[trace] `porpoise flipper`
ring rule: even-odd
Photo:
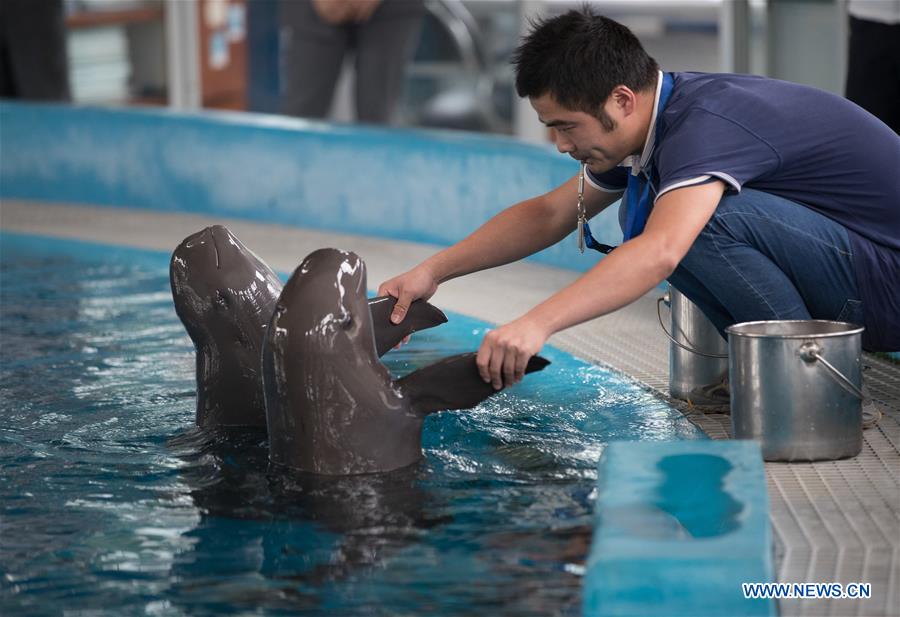
[[[470,409],[497,392],[490,383],[484,382],[478,371],[476,363],[476,353],[470,352],[449,357],[409,374],[395,382],[404,394],[410,398],[412,410],[422,416],[439,411],[451,409]],[[543,357],[533,355],[526,367],[526,374],[539,371],[551,363]]]
[[[367,300],[371,312],[377,355],[381,357],[402,341],[403,338],[415,332],[440,325],[448,321],[444,313],[438,308],[423,300],[417,300],[411,303],[405,319],[398,325],[390,321],[390,316],[398,299],[391,296],[381,296]]]

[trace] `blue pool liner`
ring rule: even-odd
[[[389,128],[334,124],[263,114],[227,112],[175,112],[163,109],[117,109],[0,101],[0,198],[132,208],[228,217],[373,237],[447,245],[459,241],[499,211],[519,201],[549,191],[578,172],[578,162],[546,145],[530,144],[507,137],[451,131]],[[538,263],[585,272],[595,264],[600,255],[579,253],[573,236],[529,258]],[[622,240],[615,208],[610,208],[590,221],[597,241],[615,245]]]
[[[751,441],[686,441],[682,442],[613,442],[606,448],[600,462],[593,538],[583,589],[583,612],[584,616],[727,617],[777,615],[773,600],[745,599],[741,583],[773,583],[772,547],[766,481],[759,444]]]

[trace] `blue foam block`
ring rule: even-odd
[[[772,549],[766,481],[759,445],[750,441],[684,441],[680,442],[611,442],[600,461],[594,533],[583,589],[583,613],[590,616],[713,616],[776,615],[774,601],[744,598],[741,583],[773,583]]]

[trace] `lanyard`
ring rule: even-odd
[[[590,232],[586,218],[586,212],[584,204],[584,180],[586,163],[581,164],[578,180],[577,221],[577,246],[580,252],[584,253],[586,242],[586,236],[590,236]]]
[[[587,163],[582,163],[580,169],[578,185],[577,220],[576,234],[577,246],[581,253],[584,253],[585,247],[607,254],[616,247],[597,242],[593,236],[586,218],[586,210],[584,204],[584,185]]]

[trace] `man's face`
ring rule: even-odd
[[[568,154],[573,158],[587,164],[591,171],[599,173],[611,170],[634,152],[634,136],[630,134],[630,123],[619,111],[614,101],[608,100],[603,108],[613,127],[607,130],[597,117],[587,113],[568,109],[559,104],[550,93],[538,97],[531,98],[530,102],[544,125],[554,129],[556,146],[560,152]]]

